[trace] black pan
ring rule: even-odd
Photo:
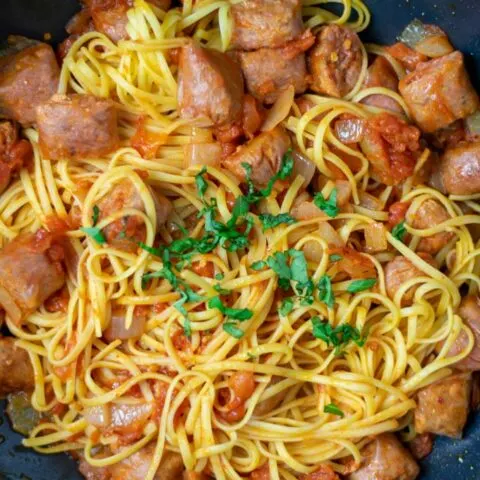
[[[365,0],[373,15],[371,27],[361,37],[366,41],[381,43],[391,43],[409,21],[416,17],[427,23],[434,23],[446,30],[455,46],[466,54],[468,66],[476,87],[480,90],[480,0]],[[52,42],[60,42],[65,36],[64,26],[73,13],[78,10],[77,0],[0,0],[0,39],[10,34],[21,34],[40,39],[47,33],[51,34]],[[0,476],[0,480],[75,480],[83,478],[77,473],[75,465],[66,455],[42,456],[21,446],[21,437],[12,432],[3,414],[3,403],[0,403]],[[442,438],[436,440],[434,451],[422,464],[422,473],[421,480],[480,480],[480,417],[472,415],[463,440],[453,441]]]

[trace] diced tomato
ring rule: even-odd
[[[256,386],[255,380],[253,372],[247,371],[234,373],[229,379],[228,382],[229,387],[232,389],[236,397],[237,397],[244,401],[248,399],[252,395],[255,390]]]
[[[268,462],[266,462],[259,468],[253,471],[250,475],[250,480],[270,480],[270,471]]]
[[[51,313],[60,312],[66,313],[67,312],[69,300],[70,298],[68,290],[65,286],[64,288],[54,294],[46,300],[45,305],[46,310]]]
[[[405,202],[394,202],[389,208],[388,226],[391,228],[405,220],[406,213],[411,203]]]
[[[399,42],[385,48],[386,52],[388,53],[402,64],[408,71],[413,71],[419,63],[427,61],[428,59],[426,56],[412,49],[403,43]]]
[[[202,261],[200,262],[193,262],[192,265],[192,270],[198,275],[205,278],[213,278],[214,276],[214,266],[212,262],[208,262]]]
[[[329,254],[331,255],[335,254],[343,257],[336,264],[339,270],[340,271],[345,273],[352,278],[377,278],[377,273],[374,264],[369,258],[359,253],[355,250],[349,247],[343,247],[339,248],[329,248]]]
[[[150,159],[155,157],[160,146],[165,145],[168,139],[168,134],[162,133],[155,133],[150,131],[146,128],[147,116],[141,116],[137,122],[137,128],[135,133],[131,140],[131,145],[141,154],[143,158]]]

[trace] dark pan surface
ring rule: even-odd
[[[391,43],[409,21],[416,17],[428,23],[435,23],[445,29],[456,47],[466,54],[468,66],[477,89],[480,89],[480,0],[365,0],[372,13],[372,24],[369,30],[362,36],[365,41],[380,43]],[[21,446],[21,437],[12,432],[3,414],[3,402],[0,402],[0,480],[76,480],[82,477],[77,473],[74,463],[66,455],[42,456]],[[0,0],[0,38],[4,38],[9,34],[21,34],[41,39],[45,33],[51,33],[53,42],[59,42],[64,36],[64,26],[71,16],[78,8],[77,0]],[[480,480],[480,416],[472,416],[462,441],[454,441],[443,438],[437,439],[433,453],[423,463],[421,480]]]

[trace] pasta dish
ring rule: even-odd
[[[49,44],[12,35],[0,55],[0,301],[0,396],[8,396],[12,425],[25,435],[24,445],[44,454],[63,452],[73,455],[86,479],[279,480],[413,480],[420,474],[417,460],[430,453],[435,435],[460,438],[477,388],[473,372],[480,369],[480,101],[466,71],[463,57],[440,28],[414,20],[391,46],[364,44],[358,35],[370,24],[370,14],[361,0],[335,0],[333,9],[322,0],[195,0],[84,0],[83,8],[67,26],[69,37],[54,51]]]

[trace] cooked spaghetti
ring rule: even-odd
[[[35,375],[31,404],[44,417],[23,442],[41,453],[71,452],[81,459],[84,471],[109,471],[110,478],[136,478],[130,471],[141,454],[147,459],[139,478],[168,478],[169,459],[184,471],[217,479],[264,478],[291,480],[297,478],[337,478],[336,473],[358,480],[370,441],[388,432],[401,432],[403,441],[411,441],[419,431],[417,393],[450,377],[476,353],[476,327],[457,308],[477,293],[480,285],[480,245],[475,227],[480,224],[479,190],[440,190],[429,184],[430,172],[437,167],[438,147],[413,124],[414,120],[428,133],[403,91],[371,81],[373,57],[404,83],[413,68],[393,48],[359,44],[359,69],[352,85],[339,95],[328,94],[313,63],[317,50],[309,60],[311,90],[300,96],[288,85],[262,111],[264,125],[243,140],[222,141],[222,132],[204,115],[184,115],[177,102],[183,51],[193,44],[220,51],[233,51],[245,61],[234,41],[235,19],[230,10],[243,2],[222,0],[183,1],[183,6],[164,10],[155,2],[136,0],[126,11],[126,36],[116,41],[97,29],[73,36],[62,64],[56,104],[38,109],[46,119],[51,111],[81,104],[88,95],[108,100],[118,116],[118,138],[112,151],[91,156],[78,153],[92,146],[87,141],[64,153],[60,130],[51,136],[45,123],[23,129],[34,153],[30,167],[20,169],[0,197],[0,247],[13,248],[27,234],[37,242],[61,250],[54,259],[64,272],[63,287],[33,312],[7,305],[5,291],[0,297],[9,331],[28,354]],[[321,37],[327,24],[349,32],[342,46],[354,49],[350,37],[367,28],[370,14],[361,0],[342,0],[339,17],[324,8],[325,1],[303,0],[302,15],[308,35]],[[279,165],[264,182],[248,146],[267,134],[273,150],[282,134],[285,144]],[[458,114],[448,122],[468,117],[479,106],[477,97],[471,111]],[[112,118],[102,110],[96,132]],[[429,208],[440,214],[439,222],[430,222]],[[333,51],[327,61],[344,61]],[[459,149],[470,133],[464,128]],[[70,124],[60,117],[55,128]],[[7,277],[15,284],[15,266]],[[212,84],[213,94],[224,87]],[[9,289],[0,277],[0,288]]]

